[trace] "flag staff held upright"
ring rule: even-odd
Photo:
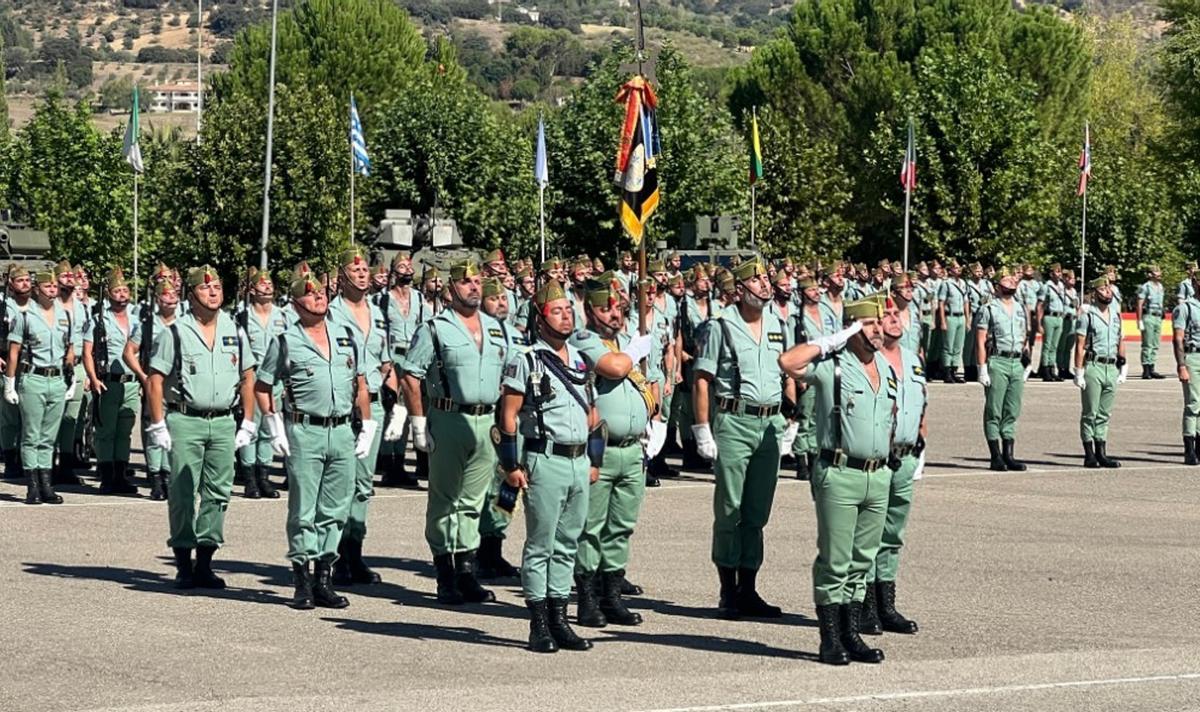
[[[140,149],[140,101],[138,88],[135,84],[133,91],[131,112],[124,139],[123,154],[126,160],[133,169],[133,254],[134,294],[138,294],[139,288],[139,179],[144,167]]]
[[[757,122],[756,107],[752,107],[752,114],[750,144],[750,166],[749,179],[751,195],[751,224],[750,237],[752,249],[756,247],[756,183],[763,178],[763,166],[759,133]]]
[[[349,210],[350,240],[353,245],[355,241],[355,178],[358,173],[365,177],[370,175],[370,160],[367,152],[364,133],[354,97],[351,92],[350,101],[350,129],[349,133],[350,159],[350,203]]]
[[[1080,273],[1078,283],[1081,297],[1084,292],[1086,258],[1087,194],[1087,184],[1090,177],[1092,168],[1090,152],[1090,125],[1085,121],[1085,138],[1079,161],[1080,177],[1077,191],[1077,195],[1082,197]]]
[[[907,273],[909,261],[911,197],[916,185],[916,174],[914,128],[912,119],[910,115],[907,127],[907,144],[904,161],[901,168],[900,177],[905,195],[905,206],[903,240],[903,268]]]
[[[544,197],[545,190],[548,184],[548,168],[543,116],[539,115],[538,131],[536,143],[534,175],[539,191],[539,233],[540,258],[543,263],[546,258]]]

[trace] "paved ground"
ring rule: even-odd
[[[752,710],[756,709],[885,710],[1200,710],[1200,639],[1196,590],[1200,528],[1200,470],[1180,465],[1178,427],[1181,396],[1177,381],[1136,382],[1121,388],[1110,448],[1126,465],[1118,471],[1082,470],[1077,425],[1080,397],[1071,384],[1029,383],[1017,450],[1032,463],[1029,473],[989,473],[981,433],[982,390],[977,385],[932,387],[930,468],[919,489],[900,580],[901,608],[922,624],[919,636],[879,638],[888,658],[884,665],[832,669],[812,661],[818,643],[809,589],[815,525],[807,484],[782,480],[768,534],[768,559],[760,580],[766,596],[789,613],[779,622],[725,622],[714,618],[716,575],[708,561],[712,476],[690,475],[649,493],[630,576],[648,590],[635,604],[648,618],[644,626],[593,631],[594,651],[538,657],[523,650],[528,624],[514,583],[498,587],[499,603],[448,611],[436,606],[421,526],[423,494],[384,489],[373,503],[368,558],[384,574],[384,585],[352,592],[348,610],[297,612],[284,606],[290,575],[283,557],[285,501],[233,501],[219,570],[232,587],[217,595],[172,590],[164,504],[67,491],[67,506],[24,507],[19,486],[0,484],[0,649],[4,650],[0,710],[110,709],[165,710]]]

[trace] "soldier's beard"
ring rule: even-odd
[[[1113,298],[1111,295],[1107,297],[1097,295],[1096,299],[1100,304],[1108,306],[1112,302]]]
[[[396,277],[396,281],[397,285],[402,286],[406,286],[411,285],[414,279],[414,275],[410,274],[398,273]]]
[[[1001,286],[1000,288],[1000,292],[1002,296],[1009,297],[1013,296],[1017,290],[1014,288],[1009,288]]]
[[[741,302],[748,307],[755,310],[762,310],[765,306],[767,300],[758,296],[748,289],[745,289],[741,297]]]
[[[551,326],[547,320],[542,316],[540,319],[542,329],[544,333],[555,339],[565,341],[570,337],[572,333],[571,331],[561,332]]]

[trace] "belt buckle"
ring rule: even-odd
[[[868,473],[871,473],[879,469],[880,460],[876,458],[876,459],[865,460],[863,470]]]
[[[839,469],[845,467],[848,460],[848,457],[843,450],[839,449],[834,451],[834,456],[832,459],[832,464]]]

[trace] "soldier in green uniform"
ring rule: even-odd
[[[437,577],[438,602],[454,605],[495,601],[494,593],[480,586],[476,577],[476,553],[480,545],[479,516],[496,468],[496,455],[488,437],[500,392],[501,374],[511,346],[502,323],[480,311],[482,283],[478,264],[471,258],[454,263],[450,269],[450,308],[418,327],[403,364],[402,389],[408,411],[414,447],[429,453],[429,480],[425,535],[433,554]],[[428,391],[430,408],[427,415],[421,396],[422,383]]]
[[[946,383],[965,383],[965,378],[959,372],[963,363],[963,347],[965,340],[965,327],[970,321],[970,305],[967,299],[967,283],[961,278],[962,268],[955,259],[949,262],[949,277],[942,281],[938,295],[938,317],[943,336],[942,362]]]
[[[1194,288],[1173,310],[1173,349],[1179,379],[1183,387],[1184,402],[1182,424],[1185,464],[1192,466],[1200,464],[1197,448],[1197,437],[1200,432],[1200,300],[1196,300]],[[1200,282],[1200,276],[1192,270],[1189,279]]]
[[[251,269],[245,307],[238,315],[238,321],[248,340],[247,347],[252,354],[256,363],[261,363],[269,344],[287,329],[289,320],[294,317],[292,311],[274,304],[276,292],[274,281],[269,272]],[[244,470],[245,496],[251,500],[264,497],[274,499],[280,496],[270,481],[269,474],[274,455],[270,436],[263,424],[263,411],[257,409],[254,413],[256,432],[255,440],[238,451],[238,461]],[[282,384],[276,384],[274,398],[277,404],[282,392]]]
[[[1065,374],[1071,373],[1075,348],[1074,329],[1081,305],[1080,293],[1077,287],[1075,275],[1073,269],[1065,269],[1063,273],[1064,291],[1066,302],[1063,318],[1063,328],[1058,349],[1057,362],[1057,374],[1059,378],[1063,378]]]
[[[844,665],[851,660],[876,664],[884,659],[883,651],[866,646],[859,635],[867,575],[877,556],[886,520],[893,470],[901,466],[891,461],[900,383],[887,358],[883,354],[882,299],[868,298],[846,305],[844,320],[848,328],[791,350],[779,361],[783,369],[794,378],[804,378],[817,392],[818,437],[821,450],[811,482],[816,509],[818,553],[813,565],[813,588],[821,640],[819,659],[825,664]],[[806,368],[823,357],[833,360],[833,368]]]
[[[224,589],[225,583],[211,571],[214,552],[224,543],[224,519],[233,485],[235,450],[250,443],[256,435],[253,394],[255,359],[234,319],[221,309],[224,298],[222,282],[215,270],[208,265],[190,270],[186,282],[192,304],[187,313],[153,333],[153,343],[142,346],[153,351],[147,383],[150,425],[146,429],[148,439],[169,455],[171,471],[168,499],[170,534],[167,545],[172,548],[177,569],[175,587]],[[231,417],[239,400],[244,410],[240,426]],[[165,293],[173,292],[173,283],[167,280],[159,283]],[[196,562],[192,563],[192,550],[196,551]]]
[[[1187,263],[1184,268],[1187,276],[1182,280],[1178,286],[1176,294],[1177,303],[1181,303],[1192,297],[1197,296],[1194,285],[1193,276],[1199,268],[1197,262],[1193,260]]]
[[[328,322],[350,331],[358,347],[370,406],[370,416],[359,425],[358,438],[368,444],[367,451],[355,459],[354,494],[339,547],[333,580],[340,585],[373,584],[380,582],[380,576],[365,564],[362,553],[367,530],[368,506],[374,491],[373,485],[375,466],[382,435],[377,429],[386,414],[380,397],[388,380],[395,387],[392,377],[388,330],[380,308],[368,298],[371,281],[369,256],[361,244],[355,244],[342,252],[338,280],[341,293],[328,304]]]
[[[74,287],[74,271],[69,263],[62,261],[55,266],[54,271],[59,286],[58,301],[70,317],[72,328],[71,341],[75,359],[71,381],[76,386],[71,392],[71,398],[66,402],[58,434],[58,461],[51,478],[55,485],[63,484],[76,485],[83,483],[74,470],[84,464],[77,458],[75,446],[77,433],[82,427],[81,410],[85,388],[86,374],[82,363],[83,337],[87,324],[87,309],[76,297]]]
[[[707,470],[710,463],[698,454],[690,426],[695,422],[692,399],[692,390],[695,380],[694,366],[699,341],[705,338],[706,323],[714,312],[710,299],[711,285],[710,277],[704,265],[695,263],[690,271],[690,293],[684,297],[679,315],[680,333],[679,355],[683,379],[672,400],[679,403],[678,429],[682,442],[682,467],[688,470]]]
[[[921,352],[928,363],[932,361],[931,357],[933,353],[930,342],[934,329],[934,306],[936,295],[935,285],[930,276],[929,266],[923,261],[916,265],[917,278],[914,288],[914,297],[920,308],[921,322]]]
[[[1142,284],[1138,291],[1136,309],[1139,331],[1141,335],[1141,360],[1142,372],[1141,376],[1144,380],[1165,378],[1162,374],[1156,373],[1155,368],[1161,337],[1161,329],[1164,306],[1164,291],[1161,279],[1161,270],[1155,265],[1148,267],[1148,281]]]
[[[596,412],[592,374],[579,351],[567,342],[574,331],[573,310],[562,288],[552,281],[541,287],[535,297],[538,338],[527,351],[511,353],[504,367],[504,392],[498,425],[491,434],[508,487],[524,490],[527,532],[521,569],[522,589],[531,620],[529,646],[533,652],[555,652],[560,648],[590,650],[592,643],[579,637],[569,626],[567,608],[577,549],[588,515],[589,485],[598,482],[607,444],[606,430]],[[524,438],[522,456],[518,456],[517,433]]]
[[[797,286],[801,293],[802,305],[792,316],[789,327],[794,344],[801,344],[839,331],[840,318],[834,314],[832,307],[821,300],[819,287],[813,277],[801,278]],[[793,454],[796,459],[796,479],[809,480],[819,450],[817,441],[815,413],[816,393],[803,382],[797,382],[797,408],[794,418],[797,426],[796,437],[793,443]]]
[[[975,321],[975,340],[980,383],[985,389],[984,421],[983,427],[990,454],[990,469],[997,471],[1025,471],[1026,465],[1014,459],[1016,422],[1021,410],[1025,377],[1025,364],[1030,356],[1026,335],[1028,331],[1024,306],[1016,301],[1017,279],[1006,267],[998,272],[999,297],[981,310]]]
[[[95,445],[102,492],[118,494],[137,494],[137,487],[127,480],[131,434],[140,405],[141,395],[137,379],[124,363],[122,356],[134,319],[129,313],[130,289],[120,268],[110,271],[105,283],[105,299],[101,300],[102,312],[94,315],[84,336],[84,365],[98,400],[95,410]]]
[[[1075,372],[1074,382],[1081,391],[1081,408],[1080,431],[1085,454],[1085,468],[1115,468],[1120,466],[1120,462],[1107,456],[1106,445],[1109,423],[1115,399],[1116,385],[1126,382],[1127,372],[1120,308],[1113,295],[1111,286],[1107,278],[1101,277],[1090,282],[1094,301],[1084,308],[1076,323]]]
[[[123,355],[124,363],[136,377],[144,392],[148,394],[148,382],[152,352],[152,344],[148,343],[143,353],[142,347],[144,338],[152,341],[157,334],[161,333],[175,321],[179,297],[172,280],[159,280],[154,287],[155,307],[146,304],[137,320],[133,321]],[[143,447],[148,478],[151,484],[151,499],[157,501],[167,500],[168,483],[170,472],[169,452],[158,446],[148,434],[147,430],[152,421],[143,410]]]
[[[966,334],[964,340],[964,370],[968,381],[975,381],[978,377],[975,354],[975,340],[971,325],[974,320],[974,315],[985,305],[990,302],[994,295],[992,283],[984,275],[984,267],[978,262],[974,262],[969,265],[969,278],[966,283],[969,311],[972,316],[966,323]]]
[[[790,342],[787,326],[766,308],[773,292],[764,263],[752,258],[732,270],[737,283],[738,305],[714,316],[696,360],[693,397],[696,424],[692,426],[699,454],[714,461],[715,490],[712,559],[717,568],[720,582],[719,613],[724,617],[781,617],[781,609],[765,602],[756,591],[756,578],[764,559],[763,530],[768,520],[777,483],[782,441],[787,424],[781,412],[781,400],[795,401],[794,383],[784,380],[777,361]]]
[[[1038,301],[1036,315],[1038,332],[1042,337],[1042,343],[1040,359],[1040,375],[1043,381],[1055,382],[1064,380],[1057,370],[1057,358],[1060,341],[1063,337],[1063,319],[1067,309],[1066,289],[1062,279],[1063,270],[1060,264],[1056,263],[1049,267],[1049,277],[1043,285]]]
[[[3,334],[0,343],[7,344],[7,335],[20,315],[28,308],[32,298],[32,276],[26,268],[15,264],[8,264],[6,279],[5,313],[2,324]],[[3,448],[5,460],[5,477],[9,479],[19,479],[24,476],[20,442],[21,426],[20,407],[5,402],[0,402],[0,444]]]
[[[21,459],[28,481],[25,504],[62,504],[62,497],[55,492],[51,478],[57,436],[65,404],[75,387],[73,377],[75,356],[71,339],[73,328],[70,315],[57,300],[58,282],[52,270],[45,270],[35,274],[36,287],[27,309],[16,313],[7,336],[4,401],[20,410],[21,433],[20,437]]]
[[[376,300],[387,327],[393,370],[398,373],[417,327],[433,316],[427,309],[419,291],[413,287],[414,270],[410,253],[403,251],[396,254],[391,263],[392,287],[379,295]],[[397,399],[388,408],[385,430],[379,456],[383,461],[384,474],[379,486],[394,486],[416,489],[419,485],[416,475],[408,471],[405,462],[405,452],[408,436],[407,418],[408,412],[402,397]],[[386,389],[383,396],[390,398]]]
[[[318,606],[344,609],[350,603],[332,588],[332,569],[353,501],[355,489],[355,460],[369,454],[375,429],[365,426],[372,418],[366,379],[366,364],[352,329],[330,323],[325,287],[309,272],[293,280],[288,291],[296,317],[282,334],[271,341],[257,374],[255,388],[256,404],[264,413],[275,453],[285,458],[289,476],[287,532],[295,589],[290,605],[300,610]],[[275,409],[274,384],[283,382],[282,413]],[[354,409],[365,425],[356,439],[351,423]]]

